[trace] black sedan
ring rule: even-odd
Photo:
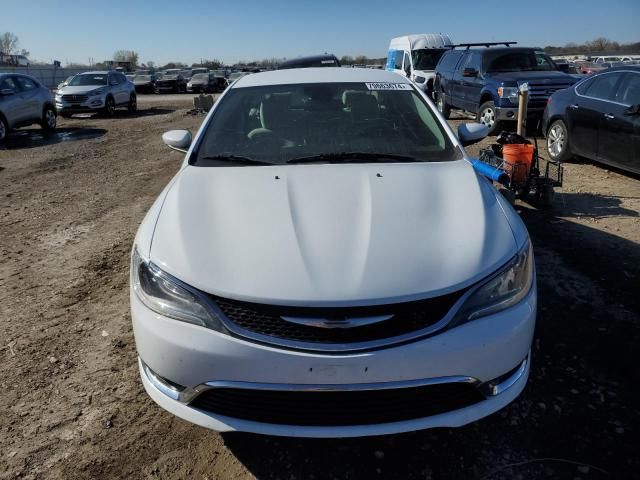
[[[640,174],[640,66],[631,65],[610,69],[591,76],[569,88],[558,91],[549,98],[544,114],[542,127],[547,139],[547,146],[550,159],[564,161],[575,155],[584,157],[629,171]]]

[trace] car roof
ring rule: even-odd
[[[277,70],[255,73],[241,77],[231,88],[239,88],[272,85],[318,83],[349,83],[370,82],[401,83],[412,84],[409,79],[396,73],[383,70],[360,68],[321,67]]]
[[[101,74],[101,75],[105,74],[109,74],[111,72],[109,71],[88,71],[80,73],[81,75],[84,74]],[[117,72],[120,73],[122,72]]]
[[[292,59],[282,62],[278,67],[286,66],[294,64],[315,62],[325,60],[337,60],[336,56],[332,54],[318,54],[320,55],[305,56]]]

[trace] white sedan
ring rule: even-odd
[[[526,385],[536,313],[536,284],[532,247],[526,228],[509,204],[486,179],[475,172],[462,147],[486,136],[485,126],[461,125],[456,136],[425,95],[407,79],[390,72],[366,69],[310,68],[258,73],[241,78],[221,96],[193,140],[189,131],[171,131],[162,136],[168,145],[186,153],[182,167],[147,214],[136,236],[131,265],[131,310],[142,381],[147,392],[161,407],[190,422],[219,431],[239,431],[288,436],[337,437],[385,434],[429,428],[461,426],[495,412],[513,401]]]

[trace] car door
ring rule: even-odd
[[[574,100],[567,108],[567,117],[570,134],[571,152],[597,161],[598,143],[598,134],[602,117],[605,113],[606,107],[616,95],[618,83],[622,76],[622,72],[607,72],[594,77],[576,87]]]
[[[24,107],[19,89],[14,77],[5,76],[0,83],[0,91],[4,91],[6,93],[0,96],[0,110],[5,116],[9,124],[9,127],[13,127],[17,123],[22,122],[25,116]]]
[[[114,72],[109,75],[109,80],[110,90],[114,99],[115,104],[120,106],[123,102],[122,87],[122,82],[117,73]]]
[[[24,122],[39,120],[42,118],[42,107],[39,95],[39,87],[34,80],[24,76],[16,76],[14,78],[20,92],[18,95],[21,99],[22,103],[23,118],[19,121]]]
[[[629,170],[640,171],[640,114],[632,113],[630,109],[631,105],[640,105],[640,72],[626,72],[619,83],[614,100],[603,104],[603,112],[600,123],[597,159],[605,163],[613,164]]]
[[[465,109],[469,111],[475,111],[480,104],[481,92],[483,84],[481,77],[481,52],[477,51],[469,50],[462,61],[461,66],[458,70],[460,74],[459,88],[461,101]],[[472,69],[476,72],[475,76],[464,76],[465,69]]]

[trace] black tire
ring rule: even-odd
[[[572,156],[569,145],[569,137],[568,130],[565,123],[561,120],[555,120],[549,127],[546,133],[547,148],[548,154],[550,159],[556,161],[563,162],[571,158]]]
[[[115,113],[115,103],[114,98],[110,96],[106,98],[104,110],[105,115],[109,117],[113,117]]]
[[[437,96],[436,104],[438,109],[444,118],[448,120],[450,116],[451,111],[451,107],[446,103],[445,95],[443,93],[439,93]]]
[[[499,133],[502,129],[502,122],[496,120],[496,116],[495,105],[493,101],[488,101],[481,104],[479,108],[476,117],[476,122],[486,125],[489,129],[488,135],[495,135]]]
[[[132,93],[129,100],[128,107],[128,112],[131,113],[135,113],[137,110],[137,98],[136,94]]]
[[[4,118],[0,115],[0,144],[4,143],[9,132],[9,128],[7,123]]]
[[[47,131],[51,131],[55,130],[57,122],[57,115],[55,109],[51,106],[46,106],[43,110],[43,116],[40,123],[43,130]]]

